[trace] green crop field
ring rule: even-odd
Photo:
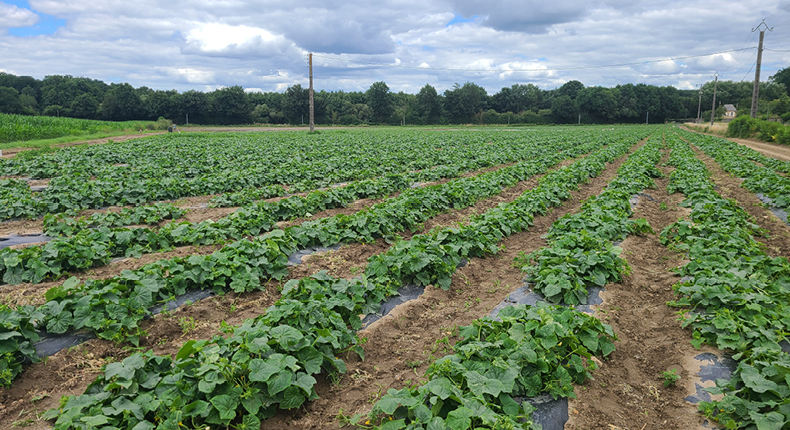
[[[31,116],[0,113],[0,144],[14,142],[55,138],[67,136],[76,136],[123,131],[130,131],[135,132],[148,126],[153,123],[149,121],[134,121],[116,122],[42,116]]]
[[[0,426],[38,423],[58,429],[256,429],[285,421],[295,428],[458,429],[537,429],[531,401],[543,393],[555,399],[579,397],[574,408],[596,408],[602,388],[625,384],[609,369],[627,367],[657,391],[662,374],[625,364],[640,341],[651,360],[680,364],[683,349],[652,351],[645,327],[621,325],[620,315],[646,316],[642,302],[617,300],[617,295],[636,294],[680,334],[664,342],[691,350],[704,344],[731,353],[737,365],[731,379],[710,390],[724,396],[690,407],[676,380],[699,378],[686,369],[662,389],[660,398],[731,428],[782,429],[790,420],[790,357],[785,345],[790,331],[790,265],[784,248],[768,249],[760,240],[789,227],[769,214],[790,208],[790,165],[728,141],[664,126],[632,126],[441,130],[334,130],[312,135],[302,132],[166,134],[139,140],[65,149],[49,154],[0,160],[0,229],[39,229],[47,235],[43,242],[0,249],[0,380],[4,404],[26,405],[37,414],[0,415]],[[380,319],[367,329],[362,317],[381,314],[382,304],[401,294],[406,286],[425,288],[425,295],[395,317]],[[744,195],[766,199],[765,207],[723,196],[716,183],[728,175],[743,176]],[[77,334],[91,340],[42,359],[40,339]],[[211,292],[217,296],[156,314],[161,305],[193,292]],[[608,295],[595,314],[582,312],[593,289],[606,288]],[[541,299],[535,306],[513,301],[520,282]],[[681,263],[675,274],[660,265],[671,259]],[[641,258],[648,241],[660,255]],[[299,252],[315,253],[308,260],[293,260]],[[673,300],[652,294],[655,284]],[[767,214],[756,220],[747,210]]]

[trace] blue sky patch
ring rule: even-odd
[[[14,36],[21,37],[52,34],[59,28],[65,26],[65,19],[58,19],[52,16],[35,12],[26,0],[4,0],[3,3],[13,5],[23,9],[28,9],[35,13],[39,16],[39,20],[34,26],[18,28],[9,28],[8,33]]]
[[[472,22],[479,17],[477,16],[479,15],[475,15],[469,18],[465,18],[461,15],[459,14],[455,14],[454,18],[449,22],[445,25],[448,27],[454,24],[464,23],[468,22]]]
[[[24,0],[4,0],[3,3],[4,3],[17,6],[17,7],[22,8],[31,9],[30,5],[29,5],[28,1]]]

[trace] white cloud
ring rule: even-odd
[[[0,2],[0,29],[27,27],[36,24],[39,20],[39,16],[28,9],[22,8],[12,5]]]
[[[235,48],[240,48],[265,45],[279,45],[287,42],[284,37],[273,34],[265,29],[250,27],[242,25],[238,26],[234,26],[216,23],[209,23],[207,24],[200,24],[195,28],[189,31],[185,37],[187,44],[197,44],[200,51],[208,53],[216,53]]]
[[[265,91],[281,91],[293,84],[307,85],[306,51],[325,55],[313,57],[317,89],[363,91],[376,81],[384,80],[393,91],[416,92],[428,82],[441,92],[458,82],[474,81],[492,93],[516,83],[533,83],[543,88],[553,88],[575,79],[587,85],[612,85],[642,82],[686,88],[708,80],[716,70],[726,79],[740,80],[754,62],[754,50],[652,63],[643,61],[715,52],[756,45],[756,36],[749,31],[763,18],[780,10],[782,0],[746,0],[715,8],[700,0],[637,2],[620,0],[550,3],[528,0],[492,2],[480,0],[384,0],[374,3],[357,0],[306,0],[297,4],[284,0],[270,0],[264,3],[245,0],[175,0],[171,2],[112,0],[89,3],[82,0],[28,0],[33,11],[66,20],[68,24],[54,34],[29,38],[13,37],[2,30],[11,26],[33,25],[38,16],[33,12],[0,2],[0,57],[7,72],[40,78],[54,74],[68,74],[161,89],[201,89],[237,85]],[[777,27],[766,35],[766,47],[790,50],[790,24],[776,25],[790,19],[790,12],[781,12],[769,24]],[[790,62],[790,54],[766,51],[762,60],[766,78]],[[446,26],[457,15],[474,21]],[[623,63],[638,63],[629,67],[595,67]]]

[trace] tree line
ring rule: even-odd
[[[315,119],[317,124],[355,125],[360,124],[509,124],[614,123],[664,122],[668,120],[696,118],[699,104],[698,90],[680,90],[674,87],[642,84],[625,84],[614,87],[588,86],[574,79],[555,89],[544,90],[533,84],[514,84],[491,95],[482,87],[472,82],[457,84],[441,93],[428,83],[416,94],[391,91],[385,82],[375,82],[365,91],[315,91]],[[116,121],[168,119],[176,123],[213,124],[246,124],[250,123],[301,124],[309,121],[309,90],[298,84],[287,88],[285,92],[247,92],[240,86],[225,87],[208,93],[192,90],[186,92],[154,90],[145,86],[136,88],[127,83],[108,83],[90,78],[55,75],[39,80],[29,76],[21,76],[0,72],[0,112],[33,115],[63,116]],[[790,67],[781,70],[760,86],[760,114],[781,115],[790,111]],[[721,116],[724,104],[733,104],[742,112],[748,112],[751,104],[752,84],[747,82],[719,81],[718,85],[716,115]],[[714,83],[709,81],[702,87],[701,118],[710,119]]]

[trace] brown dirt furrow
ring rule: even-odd
[[[422,299],[411,303],[439,308],[427,320],[421,321],[431,334],[422,339],[423,346],[433,344],[438,329],[468,322],[490,310],[517,286],[522,274],[510,267],[519,250],[527,250],[527,245],[537,247],[544,243],[540,235],[544,234],[553,221],[572,210],[578,210],[580,200],[599,192],[611,178],[622,159],[609,167],[602,176],[581,187],[565,205],[542,217],[538,217],[529,232],[504,241],[508,251],[498,257],[485,260],[474,260],[456,274],[450,292],[428,288]],[[95,339],[70,349],[61,351],[41,363],[30,365],[9,389],[0,388],[0,428],[10,427],[15,421],[31,419],[27,423],[31,429],[48,429],[49,424],[36,419],[37,414],[57,406],[61,396],[81,394],[99,373],[102,364],[121,360],[136,350],[103,340]],[[140,325],[149,334],[141,339],[140,350],[152,349],[156,354],[174,354],[188,339],[207,339],[219,332],[221,321],[237,325],[245,320],[261,314],[278,299],[282,281],[269,281],[263,291],[241,294],[229,293],[223,296],[206,299],[145,321]],[[308,257],[302,265],[292,267],[289,279],[306,276],[323,269],[347,277],[355,276],[363,270],[370,256],[387,250],[390,245],[380,238],[376,243],[359,247],[351,245],[323,254]],[[383,350],[373,351],[377,344],[366,349],[369,359],[362,364],[350,357],[350,370],[342,381],[352,380],[357,382],[356,390],[371,391],[365,384],[369,370],[357,366],[371,362],[375,367],[387,370],[384,379],[403,374],[405,379],[404,365],[406,358],[397,359]],[[332,406],[320,415],[324,421],[319,427],[336,428],[334,417],[339,409]],[[425,371],[427,357],[422,355],[423,348],[408,351],[407,357],[422,363],[416,371]],[[337,388],[322,378],[319,389],[322,398]],[[53,283],[25,295],[40,294],[58,283]],[[389,363],[374,364],[387,356],[394,360]],[[491,202],[477,202],[490,205],[502,201],[497,195]],[[379,342],[390,344],[392,338],[388,335]],[[392,322],[381,322],[379,326],[392,328]],[[395,315],[406,312],[398,308]],[[426,298],[431,298],[429,306],[425,304]],[[304,428],[299,424],[288,428]]]
[[[755,237],[767,246],[766,252],[773,257],[779,256],[790,257],[790,227],[777,217],[768,209],[763,204],[754,193],[742,187],[742,180],[733,176],[722,169],[718,163],[698,148],[692,145],[693,149],[700,160],[704,162],[707,168],[712,173],[712,179],[718,188],[716,190],[722,197],[735,200],[747,211],[757,225],[768,232],[764,237]]]
[[[533,225],[528,231],[516,234],[503,240],[504,250],[494,257],[483,259],[473,259],[453,275],[451,288],[446,291],[429,286],[423,295],[398,307],[389,314],[360,333],[368,342],[364,345],[365,360],[361,361],[355,356],[347,356],[348,372],[335,382],[320,377],[317,389],[320,398],[296,413],[282,413],[263,423],[262,429],[335,429],[339,426],[336,417],[341,409],[348,414],[364,413],[370,410],[374,401],[391,388],[399,389],[419,380],[432,360],[450,353],[449,345],[454,342],[454,327],[470,324],[473,320],[489,314],[492,309],[522,284],[523,273],[513,266],[515,257],[521,252],[531,252],[547,244],[543,236],[554,221],[566,214],[578,211],[583,200],[602,191],[604,187],[616,174],[616,170],[626,157],[624,156],[607,167],[606,171],[572,193],[572,198],[545,216],[536,217]]]
[[[576,389],[578,398],[569,402],[570,419],[565,429],[640,429],[701,429],[703,421],[695,406],[682,399],[693,393],[692,374],[699,370],[688,367],[691,359],[702,352],[691,347],[689,333],[681,328],[674,310],[665,304],[674,298],[672,287],[680,278],[670,270],[683,263],[681,256],[663,246],[656,235],[628,236],[620,246],[624,249],[622,257],[629,262],[633,272],[619,283],[609,284],[601,295],[605,302],[596,309],[596,317],[612,326],[619,339],[615,344],[617,349],[593,374],[594,379]],[[680,194],[667,195],[666,188],[668,177],[656,180],[657,188],[644,191],[658,201],[641,198],[634,211],[634,218],[646,218],[656,233],[675,221],[688,215],[688,210],[676,206],[685,198]],[[674,368],[681,377],[681,383],[673,387],[664,388],[661,373]],[[662,201],[667,209],[661,210]]]

